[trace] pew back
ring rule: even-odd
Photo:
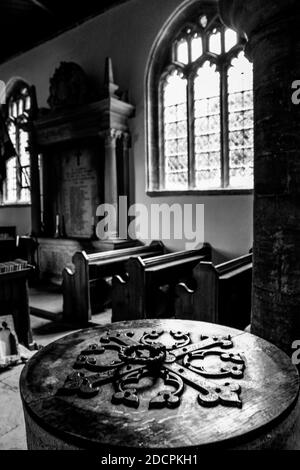
[[[123,274],[125,264],[131,256],[136,255],[143,257],[158,255],[164,253],[164,246],[162,242],[158,241],[154,241],[148,246],[140,246],[131,248],[102,252],[88,254],[84,251],[75,253],[72,260],[74,265],[74,270],[66,267],[63,271],[63,282],[62,286],[63,294],[63,317],[67,322],[86,324],[91,318],[93,313],[99,310],[103,306],[104,298],[104,290],[109,290],[104,279],[118,273]]]
[[[175,314],[177,318],[187,319],[217,323],[237,328],[244,328],[250,323],[251,307],[252,260],[252,254],[248,254],[243,256],[216,266],[208,262],[200,262],[193,270],[193,280],[190,284],[186,283],[179,283],[176,288]]]
[[[124,276],[119,275],[113,277],[112,292],[112,321],[117,321],[146,318],[151,318],[170,317],[174,315],[174,307],[173,303],[174,295],[174,289],[179,280],[191,276],[192,270],[201,260],[208,259],[211,255],[211,248],[206,243],[203,248],[198,250],[188,250],[146,259],[142,259],[138,257],[131,258],[126,264],[127,274]]]

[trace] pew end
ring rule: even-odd
[[[67,322],[73,319],[73,312],[74,300],[72,296],[68,295],[69,292],[73,292],[75,287],[74,282],[74,269],[68,268],[70,267],[65,267],[62,272],[62,282],[63,304],[63,320]]]
[[[161,240],[154,240],[149,244],[149,248],[153,248],[157,249],[161,251],[161,254],[165,254],[166,252],[166,248],[164,244]]]
[[[124,276],[117,275],[113,276],[112,281],[112,288],[113,292],[112,301],[112,322],[122,321],[123,313],[128,314],[123,310],[124,300],[124,296],[128,295],[128,291],[125,287],[128,281],[128,277],[126,273]]]
[[[182,319],[187,318],[195,320],[221,324],[227,326],[243,329],[249,324],[251,311],[251,291],[252,269],[252,255],[248,254],[216,266],[210,262],[202,261],[193,269],[193,279],[195,283],[195,288],[191,289],[185,284],[181,283],[177,285],[176,292],[175,312],[176,318]]]
[[[193,313],[194,311],[193,304],[194,300],[193,295],[195,291],[189,288],[186,284],[182,282],[177,285],[175,289],[175,319],[191,320],[195,317]]]
[[[217,281],[217,274],[212,262],[202,261],[197,264],[193,270],[193,281],[195,284],[195,288],[191,289],[182,283],[178,285],[176,290],[178,298],[176,304],[176,309],[175,314],[178,319],[188,318],[198,321],[205,321],[213,323],[217,323],[217,317],[216,313],[217,309],[217,297],[216,292],[218,288]]]
[[[113,284],[113,299],[118,297],[118,301],[113,302],[113,318],[128,320],[148,318],[171,318],[175,316],[175,290],[176,284],[192,277],[192,270],[200,261],[206,259],[211,256],[211,246],[207,244],[198,249],[174,252],[148,258],[142,258],[138,256],[131,257],[126,264],[126,270],[128,274],[128,279],[127,283],[117,287],[117,284]],[[121,298],[120,289],[123,288],[123,295]]]

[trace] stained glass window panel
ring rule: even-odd
[[[16,156],[8,161],[6,165],[7,175],[4,186],[4,201],[7,203],[30,203],[30,161],[29,134],[25,128],[28,122],[29,113],[31,105],[31,100],[27,88],[23,88],[16,93],[16,96],[12,96],[9,101],[7,127],[10,138],[16,152]]]
[[[203,50],[202,43],[202,39],[200,36],[196,36],[192,38],[191,43],[192,61],[194,61],[198,59],[202,54]]]
[[[188,49],[188,42],[185,40],[181,40],[177,45],[177,61],[182,63],[184,64],[188,64],[189,60]]]
[[[30,96],[26,96],[25,101],[25,108],[26,110],[30,110],[31,106],[31,101]]]
[[[8,159],[6,170],[7,174],[6,181],[6,202],[13,203],[17,201],[17,190],[16,169],[16,159],[15,157]]]
[[[30,189],[28,188],[22,188],[20,194],[20,202],[27,203],[30,199]]]
[[[209,51],[213,53],[218,55],[221,54],[221,33],[218,31],[216,30],[210,35],[209,40]]]
[[[237,44],[237,33],[231,29],[226,29],[225,32],[225,51],[227,52],[231,49]]]
[[[174,71],[167,78],[164,85],[163,94],[163,107],[164,111],[163,120],[164,149],[165,165],[165,189],[186,189],[188,186],[188,142],[187,119],[187,81],[178,71]]]
[[[14,147],[16,146],[16,128],[14,123],[10,121],[9,122],[7,127],[9,135],[9,136]]]
[[[219,188],[221,184],[221,177],[220,154],[221,149],[220,126],[220,73],[216,71],[216,67],[208,62],[204,62],[206,63],[200,68],[194,81],[194,109],[195,119],[194,123],[195,145],[195,154],[196,184],[197,189]]]
[[[24,111],[24,103],[23,99],[19,99],[18,104],[18,116],[22,115]]]
[[[29,146],[28,139],[28,133],[22,130],[20,130],[19,135],[19,150],[20,160],[21,166],[29,166],[30,162],[29,155],[29,151],[28,144]]]
[[[12,115],[13,117],[17,117],[18,113],[17,104],[15,101],[12,104]]]
[[[253,76],[252,65],[245,57],[242,51],[235,60],[233,60],[228,72],[228,88],[229,130],[229,177],[230,187],[235,188],[246,187],[253,188],[253,92]]]

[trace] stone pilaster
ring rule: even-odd
[[[299,0],[220,0],[220,12],[224,23],[228,26],[245,33],[248,40],[246,52],[253,62],[254,70],[254,123],[255,129],[254,186],[254,245],[253,306],[251,328],[252,332],[274,343],[290,354],[293,341],[300,338],[300,105],[293,104],[292,99],[293,90],[292,85],[295,80],[300,80],[300,36],[299,32],[300,14]]]
[[[108,235],[108,237],[113,239],[118,237],[118,191],[117,168],[117,142],[118,134],[115,130],[111,130],[105,134],[105,203],[110,204],[114,206],[116,210],[116,219],[113,221],[114,225],[111,232]]]

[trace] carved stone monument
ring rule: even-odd
[[[60,267],[56,261],[61,257],[52,241],[55,236],[65,240],[66,252],[72,255],[80,246],[88,251],[113,249],[133,245],[133,240],[119,239],[117,216],[105,239],[95,241],[96,210],[98,205],[104,203],[114,204],[118,212],[119,196],[129,196],[128,166],[130,137],[127,120],[134,114],[134,107],[120,98],[117,94],[118,87],[114,82],[111,59],[106,59],[103,99],[92,103],[87,76],[78,64],[62,62],[50,80],[50,95],[48,101],[50,109],[35,121],[35,128],[37,148],[42,157],[40,167],[42,196],[41,201],[42,208],[40,218],[40,262],[43,272],[43,266],[47,266],[47,276],[52,272],[56,277]],[[71,259],[64,258],[64,262],[71,262]]]

